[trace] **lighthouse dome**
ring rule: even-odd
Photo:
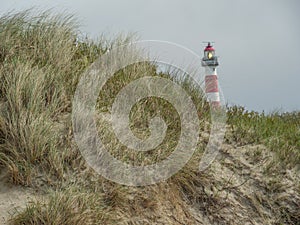
[[[209,43],[209,46],[208,44],[204,50],[205,51],[215,51],[215,50]]]

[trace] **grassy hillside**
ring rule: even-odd
[[[243,224],[248,221],[254,224],[300,224],[300,183],[299,179],[300,151],[300,112],[266,115],[247,111],[241,107],[228,108],[227,132],[219,160],[206,173],[199,173],[198,168],[199,161],[208,141],[210,121],[209,108],[199,88],[189,80],[176,80],[169,74],[157,73],[155,66],[148,63],[141,63],[124,68],[108,81],[99,94],[97,108],[99,112],[109,113],[116,93],[129,82],[145,74],[153,76],[162,76],[179,83],[191,96],[199,115],[201,134],[197,149],[189,163],[178,173],[165,182],[145,187],[126,187],[106,180],[89,168],[82,157],[74,140],[71,119],[72,101],[78,80],[85,69],[101,55],[111,48],[129,42],[130,36],[118,37],[114,40],[101,40],[97,42],[82,37],[72,17],[64,16],[54,16],[49,12],[34,14],[30,11],[0,17],[0,168],[9,183],[35,190],[45,196],[29,204],[25,209],[14,214],[9,222],[13,224],[162,224]],[[149,135],[148,120],[159,113],[167,123],[168,127],[166,138],[163,143],[150,153],[136,153],[121,147],[113,133],[107,119],[97,118],[100,137],[116,158],[135,165],[145,165],[160,161],[169,155],[176,144],[180,130],[180,121],[175,109],[166,101],[156,98],[149,98],[137,103],[131,114],[131,128],[136,135],[145,138]],[[218,168],[229,172],[222,177]],[[240,159],[235,157],[242,154]]]

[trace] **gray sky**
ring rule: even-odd
[[[137,32],[141,39],[150,39],[163,40],[177,43],[186,47],[201,55],[204,47],[202,42],[208,40],[214,40],[217,53],[220,57],[219,78],[223,92],[228,103],[242,105],[249,109],[268,112],[278,109],[283,111],[300,110],[300,65],[299,61],[300,43],[300,2],[296,0],[212,0],[208,1],[196,0],[116,0],[72,0],[46,0],[42,1],[34,0],[0,0],[0,10],[1,14],[13,9],[20,10],[35,6],[39,9],[46,9],[53,8],[55,12],[65,10],[75,14],[80,22],[82,32],[87,33],[92,37],[96,37],[102,34],[112,35],[121,32]]]

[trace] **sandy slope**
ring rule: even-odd
[[[140,218],[131,217],[136,214],[134,211],[128,217],[126,222],[123,214],[119,224],[129,224],[134,221],[138,224],[149,224],[140,221],[151,221],[151,224],[200,224],[204,225],[217,224],[253,224],[257,225],[266,224],[299,224],[300,212],[300,196],[299,192],[300,184],[300,173],[296,170],[281,170],[271,165],[273,156],[267,148],[261,145],[252,145],[242,146],[224,145],[218,158],[205,173],[210,183],[198,188],[200,194],[205,197],[197,201],[191,201],[180,199],[173,199],[170,189],[166,191],[165,199],[155,199],[159,206],[157,210],[145,209],[149,211],[149,215],[135,215]],[[9,215],[22,208],[29,202],[36,199],[38,196],[32,189],[15,186],[7,183],[4,178],[0,176],[0,225],[4,224],[9,217]]]
[[[271,166],[273,156],[267,148],[261,145],[251,145],[236,147],[228,145],[224,145],[223,150],[220,152],[219,159],[213,163],[207,172],[212,182],[212,184],[204,188],[208,196],[212,196],[218,200],[214,208],[206,215],[210,221],[208,224],[281,224],[283,220],[285,224],[300,224],[300,194],[298,189],[300,182],[300,173],[296,169],[292,170],[286,170],[279,172],[273,173],[274,166]],[[201,209],[203,213],[203,206],[200,202],[200,205],[193,205],[194,211]],[[286,214],[293,216],[289,218]]]
[[[9,219],[10,215],[12,215],[26,206],[26,204],[33,200],[35,200],[37,195],[35,194],[34,190],[31,189],[13,185],[8,183],[7,180],[4,175],[0,175],[0,224],[2,225],[7,224],[7,220]]]

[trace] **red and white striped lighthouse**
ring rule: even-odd
[[[202,65],[205,69],[205,92],[208,100],[210,104],[213,109],[217,109],[221,107],[220,98],[217,71],[216,67],[219,65],[218,60],[218,59],[215,55],[215,50],[209,41],[208,44],[204,50],[204,56],[202,59]]]

